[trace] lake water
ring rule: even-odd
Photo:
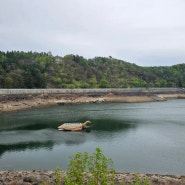
[[[137,103],[111,103],[91,104],[69,105],[10,113],[0,115],[0,169],[33,170],[33,169],[40,170],[49,169],[54,170],[57,166],[64,170],[66,169],[69,161],[69,156],[73,155],[77,152],[87,152],[90,154],[95,151],[95,148],[100,147],[105,155],[113,160],[116,171],[127,172],[153,173],[170,174],[185,174],[185,100],[170,100],[165,102]],[[57,130],[57,126],[65,122],[82,122],[88,120],[92,120],[91,131],[89,132],[84,131],[80,132],[65,132]]]

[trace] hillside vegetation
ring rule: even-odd
[[[0,88],[118,88],[141,87],[185,87],[185,64],[180,64],[172,66],[147,67],[143,67],[110,57],[96,57],[92,59],[85,59],[84,57],[70,54],[63,57],[57,56],[52,56],[51,52],[47,53],[27,52],[12,51],[10,52],[0,52]]]

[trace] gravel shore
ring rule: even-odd
[[[54,185],[55,183],[55,176],[53,171],[38,171],[32,170],[34,171],[0,171],[0,184],[3,185],[37,185],[41,184],[50,185]],[[139,174],[139,175],[142,179],[146,179],[147,177],[150,181],[150,185],[185,185],[185,176],[166,175],[148,174]],[[115,175],[116,185],[120,185],[124,182],[126,183],[123,185],[128,185],[132,182],[134,182],[135,177],[133,173],[116,173]],[[62,181],[63,177],[63,173],[61,173],[61,185],[63,184]]]

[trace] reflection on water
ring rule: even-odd
[[[85,130],[81,132],[72,132],[68,131],[64,132],[60,131],[57,130],[57,125],[55,124],[32,124],[30,125],[25,125],[19,126],[14,125],[14,128],[7,128],[0,132],[0,155],[7,151],[24,151],[28,149],[31,150],[37,150],[41,148],[45,148],[51,150],[53,147],[53,145],[65,144],[66,145],[72,145],[84,143],[88,138],[84,136],[86,135],[83,133],[88,131],[87,130]],[[102,132],[123,132],[123,130],[126,130],[131,128],[135,128],[136,125],[125,121],[120,122],[112,120],[105,120],[97,121],[99,120],[94,120],[88,129],[88,130],[93,131],[95,132],[90,133],[96,137],[97,132],[94,131]],[[103,134],[103,138],[110,137],[109,133],[105,134]]]
[[[22,143],[10,144],[5,145],[5,144],[0,145],[1,150],[0,151],[1,152],[0,155],[1,155],[5,152],[15,152],[29,150],[36,150],[40,148],[44,148],[50,150],[52,150],[53,146],[54,143],[52,141],[48,141],[46,142],[27,142],[23,143],[25,142]]]
[[[184,173],[185,169],[184,163],[185,147],[185,118],[184,114],[185,100],[171,100],[173,101],[150,103],[135,103],[131,104],[117,103],[94,104],[68,105],[37,110],[32,110],[0,115],[0,169],[54,169],[57,165],[63,169],[67,169],[68,157],[77,152],[82,152],[86,151],[90,153],[97,147],[101,147],[104,153],[108,156],[112,158],[115,164],[115,168],[119,171],[137,172],[158,173],[171,173],[173,174]],[[79,132],[63,132],[57,130],[58,125],[67,122],[83,122],[91,119],[90,132],[85,131]]]
[[[96,121],[96,120],[92,123],[94,123],[92,127],[90,128],[93,130],[101,131],[116,132],[123,132],[121,131],[126,130],[131,128],[135,128],[136,126],[137,125],[132,122],[123,120],[124,121],[110,120],[106,119],[104,120]]]

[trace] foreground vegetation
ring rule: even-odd
[[[113,88],[144,87],[185,87],[185,64],[180,64],[172,66],[148,67],[143,67],[110,57],[106,58],[104,57],[96,57],[92,59],[86,59],[81,56],[75,55],[67,55],[63,57],[55,56],[55,57],[50,53],[24,52],[12,51],[10,52],[0,52],[0,88]]]
[[[91,185],[111,185],[120,184],[124,185],[125,182],[114,179],[115,171],[113,167],[113,161],[105,156],[100,148],[96,148],[96,151],[91,155],[85,152],[86,153],[76,153],[71,159],[69,163],[67,172],[65,173],[61,172],[59,168],[55,168],[55,181],[56,185],[64,184],[67,185],[84,185],[82,184]],[[143,179],[136,174],[135,177],[134,181],[129,184],[131,185],[149,185],[150,183],[148,179]],[[61,178],[61,174],[62,176],[64,178]]]

